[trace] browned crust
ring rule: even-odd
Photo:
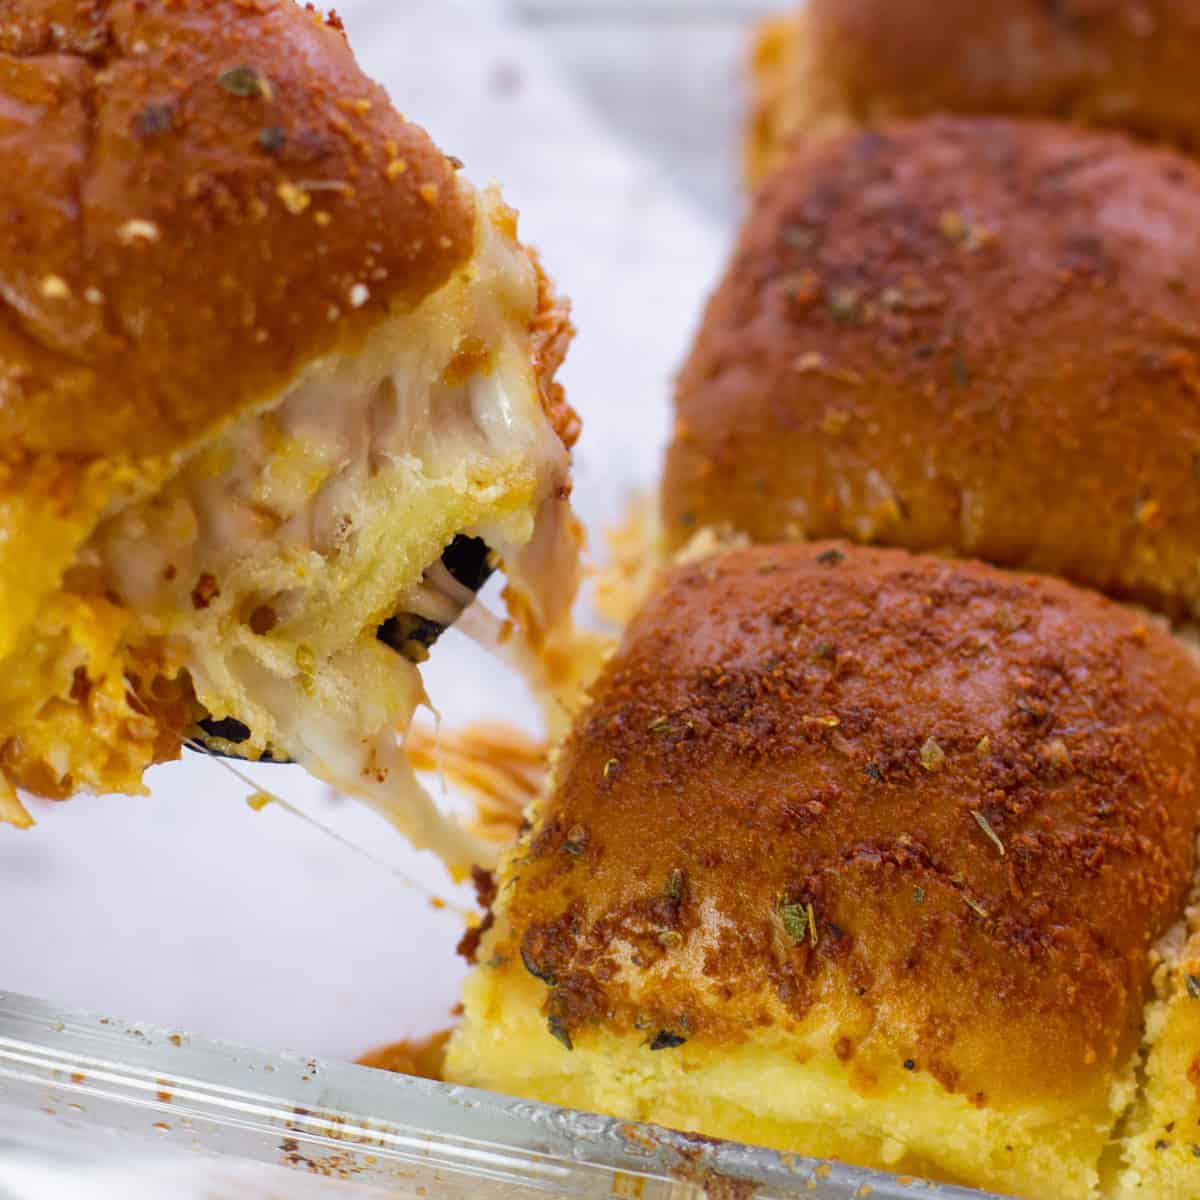
[[[744,549],[675,569],[634,622],[563,749],[554,787],[501,895],[510,894],[504,935],[489,947],[494,961],[520,961],[547,984],[545,1012],[581,1047],[593,1030],[663,1032],[709,1045],[743,1042],[767,1027],[818,1029],[861,1091],[887,1070],[921,1070],[980,1105],[1099,1098],[1136,1042],[1153,941],[1177,915],[1189,885],[1200,792],[1200,676],[1180,644],[1120,606],[1057,581],[960,562],[826,543]],[[785,903],[811,913],[814,924],[794,939],[780,916]]]
[[[443,1079],[443,1068],[446,1045],[450,1038],[452,1030],[444,1030],[420,1039],[404,1040],[375,1048],[357,1059],[357,1064],[395,1073],[439,1081]]]
[[[1195,71],[1200,59],[1200,5],[1193,0],[961,0],[940,5],[936,21],[921,0],[811,0],[808,31],[824,69],[837,79],[848,108],[856,119],[919,115],[939,111],[1051,116],[1093,122],[1196,145],[1200,127],[1195,101]]]
[[[439,285],[470,252],[473,232],[472,202],[456,185],[453,165],[358,69],[339,25],[286,0],[57,1],[0,3],[0,91],[8,102],[0,127],[0,318],[0,439],[7,464],[39,458],[42,469],[106,458],[141,459],[182,449],[248,405],[276,393],[307,360],[354,344],[391,306],[412,304]]]
[[[758,539],[836,536],[951,552],[1053,573],[1175,613],[1200,613],[1200,331],[1195,320],[1200,260],[1200,169],[1189,160],[1112,135],[1002,119],[933,118],[803,148],[762,188],[677,386],[675,435],[667,460],[661,503],[668,543],[681,545],[697,527],[727,523]]]
[[[771,22],[764,30],[752,68],[755,93],[748,164],[754,178],[785,149],[788,137],[835,120],[864,123],[943,112],[1052,117],[1120,128],[1194,149],[1200,146],[1200,122],[1195,103],[1195,71],[1200,59],[1200,5],[1191,0],[956,0],[940,4],[933,20],[926,0],[811,0],[800,15]]]
[[[578,441],[582,428],[579,416],[567,400],[564,387],[556,378],[556,373],[562,365],[576,331],[571,319],[569,302],[558,294],[542,266],[539,254],[529,246],[527,252],[535,268],[538,287],[537,315],[530,331],[533,360],[544,409],[556,434],[568,450]]]

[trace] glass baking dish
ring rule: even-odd
[[[983,1200],[981,1193],[733,1144],[337,1062],[251,1050],[109,1017],[61,1011],[46,1002],[0,992],[0,1198],[53,1197],[57,1200],[154,1197],[254,1200],[321,1197],[495,1200],[524,1197],[633,1197],[642,1200],[741,1200],[777,1198],[908,1200],[933,1191],[944,1200]]]

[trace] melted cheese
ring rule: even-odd
[[[406,728],[425,695],[416,666],[375,639],[376,627],[396,612],[413,612],[448,625],[472,598],[440,565],[440,553],[458,533],[483,538],[502,562],[535,643],[565,621],[577,583],[578,533],[567,503],[568,455],[543,410],[528,334],[538,308],[537,275],[498,196],[489,194],[479,206],[476,252],[470,264],[415,310],[390,316],[357,354],[318,360],[278,401],[232,426],[221,439],[194,457],[157,496],[111,515],[92,538],[80,562],[103,569],[124,606],[136,613],[136,635],[181,646],[199,701],[213,718],[235,717],[252,731],[239,751],[254,756],[274,746],[330,784],[377,807],[418,847],[435,850],[455,872],[496,857],[494,848],[442,814],[414,777],[395,731]]]

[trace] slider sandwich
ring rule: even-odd
[[[1111,133],[1005,119],[935,117],[847,135],[798,148],[762,187],[677,384],[674,431],[660,491],[663,550],[673,554],[706,529],[759,542],[836,537],[968,557],[1059,576],[1183,620],[1200,614],[1200,352],[1196,318],[1200,289],[1200,165]]]
[[[339,21],[287,0],[10,1],[0,6],[0,282],[5,303],[0,338],[0,797],[5,819],[28,825],[16,788],[59,799],[81,791],[141,791],[142,772],[196,738],[227,754],[295,759],[319,777],[378,806],[414,841],[462,868],[488,851],[438,812],[413,778],[396,735],[424,697],[417,664],[496,564],[507,572],[510,606],[534,651],[561,631],[575,590],[578,532],[569,507],[569,452],[578,424],[553,377],[571,333],[565,309],[516,232],[516,217],[495,191],[482,192],[358,70]]]
[[[1200,122],[1195,103],[1195,72],[1200,59],[1200,3],[1184,0],[945,0],[933,7],[925,0],[808,0],[798,11],[764,22],[756,39],[751,66],[753,105],[745,152],[746,174],[753,182],[761,179],[797,139],[825,136],[859,125],[939,113],[992,114],[1049,118],[1112,127],[1193,150],[1200,148]]]
[[[1183,945],[1200,807],[1200,670],[1187,650],[1152,620],[1068,583],[973,563],[823,541],[726,551],[671,569],[629,628],[556,756],[529,828],[485,889],[491,908],[464,947],[477,961],[445,1065],[449,1080],[618,1116],[1042,1200],[1197,1195],[1196,1061],[1200,979]],[[1156,1032],[1148,1078],[1139,1079],[1144,1021]]]

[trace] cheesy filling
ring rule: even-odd
[[[413,775],[398,737],[425,696],[417,666],[375,637],[380,624],[400,613],[450,625],[473,597],[439,562],[443,550],[459,534],[483,538],[505,569],[523,610],[548,626],[564,619],[575,589],[578,544],[567,501],[568,456],[543,409],[528,333],[538,310],[537,274],[498,195],[480,196],[475,255],[445,286],[415,309],[386,319],[357,353],[319,360],[273,405],[243,419],[191,460],[158,494],[109,516],[86,546],[80,564],[102,570],[123,607],[134,613],[135,639],[162,639],[181,648],[199,702],[214,719],[235,718],[251,731],[239,753],[283,752],[328,783],[373,805],[419,847],[434,850],[456,871],[494,857],[494,850],[441,813]]]

